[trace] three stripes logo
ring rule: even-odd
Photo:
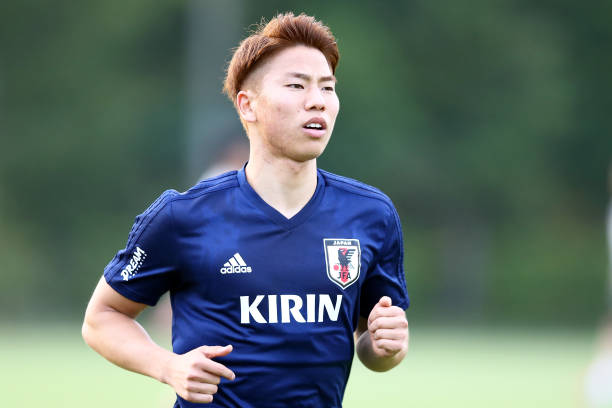
[[[245,273],[252,273],[252,268],[246,264],[242,257],[241,257],[239,253],[235,253],[223,266],[220,270],[222,274]]]

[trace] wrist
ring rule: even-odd
[[[382,372],[387,371],[396,366],[401,362],[407,353],[408,349],[408,336],[403,343],[400,349],[395,352],[390,352],[376,347],[374,339],[369,331],[366,331],[360,335],[356,343],[356,352],[361,362],[369,369],[378,372]]]
[[[153,377],[162,383],[170,385],[171,374],[174,360],[177,354],[174,353],[167,350],[163,350],[158,359],[159,363],[158,369]]]

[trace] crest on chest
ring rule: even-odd
[[[343,289],[345,289],[358,280],[360,272],[361,262],[361,255],[359,239],[348,239],[326,238],[323,240],[326,263],[326,271],[329,279]]]

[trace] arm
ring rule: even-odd
[[[391,305],[391,299],[384,295],[371,311],[367,321],[364,317],[359,318],[358,326],[355,332],[356,352],[361,362],[371,370],[380,372],[387,371],[399,364],[405,356],[408,350],[409,335],[408,324],[405,313],[401,308]]]
[[[178,355],[155,344],[144,329],[135,319],[146,306],[128,299],[118,293],[102,278],[99,282],[88,305],[82,329],[82,335],[88,345],[111,362],[125,369],[149,376],[173,387],[177,394],[191,402],[211,402],[221,377],[233,380],[235,376],[233,372],[224,366],[211,360],[211,358],[225,355],[232,351],[231,346],[202,346],[182,355]]]

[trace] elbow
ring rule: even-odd
[[[87,345],[93,348],[94,335],[94,331],[93,317],[90,308],[88,308],[85,315],[81,329],[81,335],[83,339]]]
[[[91,329],[87,321],[87,318],[85,318],[82,325],[81,330],[81,335],[86,344],[90,346],[91,348]]]

